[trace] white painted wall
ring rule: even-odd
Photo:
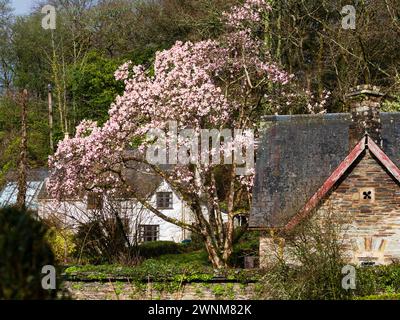
[[[47,218],[51,217],[55,218],[68,228],[75,229],[79,224],[88,222],[93,215],[92,211],[87,209],[87,202],[80,199],[75,200],[65,201],[60,202],[53,200],[39,200],[38,207],[38,215],[42,218]],[[121,212],[121,216],[126,216],[130,220],[131,228],[140,220],[140,224],[156,225],[160,225],[160,236],[158,240],[180,242],[190,237],[190,232],[173,224],[167,222],[157,216],[149,210],[133,200],[128,200],[119,202],[122,208]],[[156,191],[148,201],[156,208],[156,192],[172,192],[173,196],[173,209],[159,210],[165,215],[179,220],[183,222],[189,223],[194,221],[193,214],[186,204],[182,201],[170,186],[166,182],[162,182]],[[104,205],[106,208],[109,204],[105,201]]]
[[[186,223],[194,222],[193,214],[186,204],[182,201],[169,185],[164,181],[158,188],[149,201],[152,206],[156,207],[156,192],[172,192],[173,196],[173,209],[160,210],[160,212],[169,217],[171,217]],[[151,212],[147,210],[147,215],[150,219],[150,224],[160,225],[160,240],[165,241],[171,241],[180,242],[184,240],[189,238],[189,232],[186,230],[173,224],[167,222],[162,219]]]

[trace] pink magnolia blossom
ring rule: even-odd
[[[237,29],[243,27],[243,25],[247,25],[251,23],[258,23],[262,20],[263,13],[270,11],[272,9],[267,0],[248,0],[241,6],[237,6],[233,7],[231,11],[223,14],[227,21],[227,25]]]
[[[131,62],[124,63],[115,73],[115,78],[125,82],[125,92],[116,98],[109,111],[109,119],[101,128],[91,121],[84,121],[78,126],[74,137],[60,142],[56,154],[49,159],[51,174],[48,184],[48,190],[55,198],[69,197],[86,190],[105,190],[111,193],[115,192],[125,184],[120,175],[126,165],[126,150],[133,147],[133,139],[143,137],[153,129],[167,130],[168,122],[172,120],[177,122],[177,130],[192,128],[197,134],[201,128],[233,128],[252,129],[256,119],[252,118],[254,111],[264,96],[262,92],[270,83],[285,84],[290,80],[290,76],[271,60],[261,41],[254,36],[247,23],[259,22],[263,13],[271,9],[267,2],[262,0],[249,0],[242,6],[235,7],[225,15],[228,27],[234,27],[232,31],[215,40],[208,40],[197,42],[177,42],[170,49],[157,53],[154,64],[154,75],[142,66],[132,66]],[[197,163],[193,166],[177,165],[167,178],[178,190],[199,198],[215,189],[206,177],[210,175],[215,165]],[[237,182],[249,189],[252,184],[252,177],[237,176]],[[138,150],[144,153],[151,142],[143,138]],[[188,147],[189,141],[181,140],[177,145]],[[224,144],[225,152],[232,152],[232,145]],[[247,144],[242,136],[240,143]],[[167,143],[171,142],[172,137],[167,137]]]

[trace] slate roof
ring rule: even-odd
[[[255,183],[253,193],[253,203],[250,216],[249,224],[251,228],[258,228],[283,227],[307,202],[324,183],[333,172],[346,157],[355,145],[349,145],[349,128],[351,124],[351,116],[348,112],[339,114],[309,115],[271,116],[265,118],[265,129],[257,155]],[[400,113],[381,113],[383,150],[397,166],[400,166]]]

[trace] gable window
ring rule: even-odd
[[[143,242],[150,242],[157,241],[159,240],[159,236],[160,226],[158,225],[141,225],[139,226],[140,230],[140,241]]]
[[[368,200],[372,199],[372,191],[364,191],[363,194],[363,198],[364,200]]]
[[[362,202],[374,202],[375,200],[375,189],[373,188],[363,188],[359,189],[359,197]]]
[[[103,199],[101,195],[94,193],[89,193],[87,197],[87,210],[102,210],[103,208]]]
[[[173,209],[173,196],[172,192],[159,192],[156,194],[157,208],[158,209]]]

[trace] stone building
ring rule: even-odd
[[[347,96],[350,109],[349,113],[314,115],[273,116],[265,118],[265,133],[261,141],[257,157],[256,174],[252,208],[249,223],[251,229],[261,231],[260,248],[260,266],[265,266],[273,254],[271,250],[279,243],[284,250],[285,238],[292,235],[296,227],[313,217],[324,217],[323,213],[330,211],[336,221],[342,224],[343,247],[350,262],[357,264],[387,264],[400,259],[400,113],[390,113],[380,112],[381,101],[384,95],[374,86],[359,86]]]

